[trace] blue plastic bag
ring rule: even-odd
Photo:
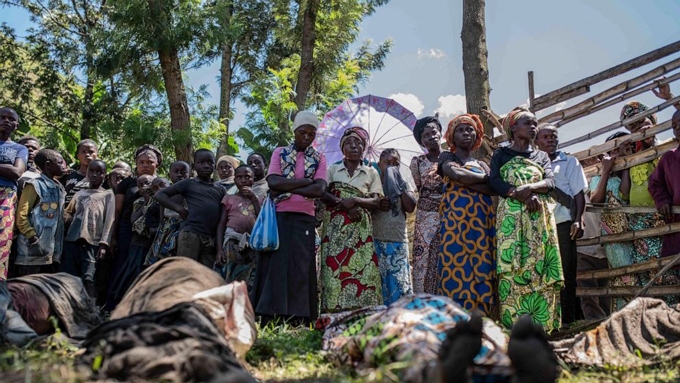
[[[256,251],[273,251],[278,249],[279,245],[279,240],[275,204],[271,198],[267,197],[262,206],[251,233],[249,241],[249,246]]]

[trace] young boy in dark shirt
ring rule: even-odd
[[[191,258],[210,268],[214,266],[216,259],[216,252],[215,235],[221,212],[220,204],[225,194],[223,187],[213,182],[212,177],[215,170],[215,155],[207,149],[199,149],[194,154],[194,163],[193,168],[197,174],[196,178],[181,181],[157,193],[155,197],[161,206],[177,212],[183,221],[178,238],[177,255]],[[171,198],[176,195],[184,196],[188,209]]]
[[[98,149],[96,143],[90,139],[84,139],[77,144],[76,155],[78,162],[78,168],[60,178],[60,181],[64,187],[66,193],[65,200],[65,206],[68,205],[73,197],[78,191],[89,188],[89,182],[86,176],[88,167],[90,162],[98,157]]]

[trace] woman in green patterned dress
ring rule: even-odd
[[[328,188],[322,199],[326,210],[324,214],[320,256],[321,260],[321,312],[334,312],[355,309],[383,304],[382,283],[378,260],[373,241],[371,211],[376,210],[383,193],[382,184],[377,170],[371,166],[364,164],[363,158],[369,139],[368,133],[362,127],[352,127],[345,131],[339,144],[344,155],[343,161],[329,166],[327,176]]]
[[[505,130],[512,142],[511,146],[498,149],[494,154],[491,162],[490,185],[500,195],[497,214],[497,275],[499,282],[500,322],[509,329],[522,315],[529,315],[548,332],[561,328],[560,291],[563,286],[563,275],[553,212],[555,203],[547,193],[555,186],[549,156],[532,145],[537,133],[537,119],[528,109],[516,108],[507,115],[503,123]]]

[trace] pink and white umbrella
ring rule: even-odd
[[[380,154],[384,149],[393,148],[398,150],[401,156],[402,164],[407,167],[413,157],[424,153],[423,149],[418,144],[413,136],[413,129],[417,120],[413,113],[394,100],[372,95],[367,95],[347,100],[331,111],[327,113],[319,125],[313,147],[325,155],[329,164],[336,163],[344,158],[340,146],[340,140],[345,130],[351,127],[358,126],[366,129],[369,134],[369,142],[366,149],[365,160],[378,163]]]

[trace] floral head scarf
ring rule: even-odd
[[[624,120],[649,110],[649,107],[646,105],[637,101],[630,101],[624,105],[621,111],[620,118],[622,120]],[[655,113],[647,117],[652,121],[655,126],[657,123],[657,119]]]
[[[450,150],[455,152],[456,148],[454,140],[454,135],[456,127],[462,124],[468,124],[475,128],[476,138],[471,150],[475,150],[480,147],[484,136],[483,124],[478,115],[472,114],[463,114],[458,116],[449,122],[445,138]]]
[[[532,112],[525,107],[517,107],[508,113],[503,120],[503,127],[505,131],[510,139],[514,139],[514,135],[511,128],[513,127],[518,120],[526,116],[535,116]]]
[[[357,126],[346,129],[340,141],[340,149],[342,150],[347,139],[351,137],[357,138],[363,142],[364,149],[366,149],[369,139],[369,135],[367,131],[360,127]]]

